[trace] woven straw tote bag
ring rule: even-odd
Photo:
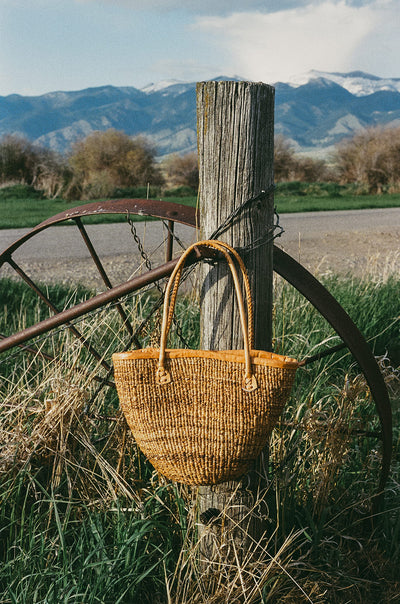
[[[224,243],[212,240],[195,243],[184,252],[170,277],[165,294],[160,348],[149,348],[113,354],[115,380],[122,410],[139,447],[156,469],[169,479],[189,485],[211,485],[239,477],[245,473],[267,443],[270,433],[278,420],[291,391],[298,363],[295,359],[263,351],[252,350],[253,334],[253,313],[247,272],[240,257],[234,249]],[[166,348],[168,333],[171,324],[179,282],[186,259],[195,248],[218,250],[226,259],[232,274],[238,303],[244,343],[243,350],[210,351]],[[247,313],[244,303],[235,261],[240,268],[246,293]]]

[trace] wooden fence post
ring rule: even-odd
[[[197,84],[198,149],[199,153],[201,238],[206,240],[239,205],[264,191],[271,191],[273,180],[274,88],[261,83],[226,81],[221,82],[211,81]],[[255,311],[255,348],[267,350],[271,347],[273,250],[272,239],[257,246],[259,240],[271,234],[274,220],[273,194],[270,193],[241,212],[218,238],[237,248],[249,248],[243,255],[248,269]],[[250,514],[254,499],[254,487],[247,478],[211,487],[199,487],[198,494],[199,529],[203,555],[214,560],[224,540],[223,531],[229,530],[234,533],[236,550],[247,547],[249,538],[253,537],[256,530]],[[239,318],[226,266],[220,262],[217,266],[202,265],[201,281],[201,347],[205,349],[234,349],[243,347]],[[213,525],[210,521],[217,511],[224,510],[223,519]]]

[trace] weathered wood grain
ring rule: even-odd
[[[200,191],[199,203],[202,239],[207,239],[239,205],[271,187],[273,179],[274,88],[261,83],[212,81],[197,84],[198,149],[199,153]],[[259,247],[251,248],[259,239],[265,237],[273,226],[274,213],[273,194],[254,203],[237,217],[226,231],[218,238],[237,248],[250,248],[243,256],[248,269],[254,305],[255,331],[255,348],[269,350],[271,341],[272,309],[272,241]],[[203,556],[221,559],[220,545],[227,556],[227,531],[234,535],[236,551],[244,550],[255,530],[252,508],[255,496],[246,479],[209,487],[200,487],[198,498],[199,511],[205,518],[209,509],[224,510],[223,522],[199,527]],[[203,265],[201,279],[201,346],[205,349],[234,349],[243,347],[239,319],[234,299],[234,291],[227,268],[222,262],[215,266]]]
[[[273,136],[274,114],[274,89],[268,85],[245,82],[211,82],[197,84],[198,141],[200,176],[200,209],[202,238],[207,238],[226,218],[230,213],[246,200],[270,188],[273,182]],[[206,348],[238,348],[242,346],[239,322],[230,281],[226,279],[227,269],[221,264],[215,267],[204,266],[204,284],[202,292],[202,346]],[[245,261],[248,268],[255,309],[256,348],[269,350],[271,337],[272,261],[272,243],[246,253]],[[257,202],[237,217],[232,225],[220,238],[235,247],[251,246],[255,241],[264,236],[273,225],[273,194],[267,199]]]

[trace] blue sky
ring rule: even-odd
[[[337,71],[361,70],[384,77],[400,77],[400,0],[201,0],[197,2],[190,0],[0,0],[0,95],[12,94],[36,95],[57,90],[74,90],[106,84],[141,87],[149,83],[172,79],[191,81],[209,79],[218,75],[236,76],[268,83],[287,80],[310,69]]]

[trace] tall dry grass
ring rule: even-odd
[[[81,346],[65,330],[38,345],[59,351],[54,362],[20,353],[7,363],[1,386],[0,421],[0,472],[1,494],[0,521],[0,602],[101,602],[203,603],[310,602],[331,604],[349,602],[395,602],[399,589],[400,529],[399,430],[400,373],[395,361],[399,321],[398,282],[391,277],[384,282],[330,279],[329,286],[357,320],[375,348],[393,401],[395,418],[394,461],[386,495],[386,510],[374,516],[370,502],[379,479],[380,439],[365,436],[379,428],[375,407],[364,378],[345,350],[299,372],[291,399],[270,441],[269,453],[262,466],[263,486],[247,513],[262,520],[264,529],[257,539],[243,534],[249,544],[245,553],[237,551],[237,525],[226,531],[221,545],[218,526],[231,512],[226,508],[206,529],[206,536],[200,538],[196,489],[172,484],[155,473],[138,450],[121,414],[113,389],[99,389],[93,378],[103,372],[98,363],[93,364]],[[288,286],[277,282],[275,312],[275,349],[300,357],[338,340],[312,307]],[[102,345],[106,358],[126,343],[112,312],[108,310],[80,325],[86,336]],[[189,338],[198,339],[196,306],[181,299],[178,314]],[[138,324],[153,301],[148,297],[125,303]],[[208,561],[203,558],[202,538],[214,539],[222,555]],[[160,321],[156,314],[142,339],[150,343]]]

